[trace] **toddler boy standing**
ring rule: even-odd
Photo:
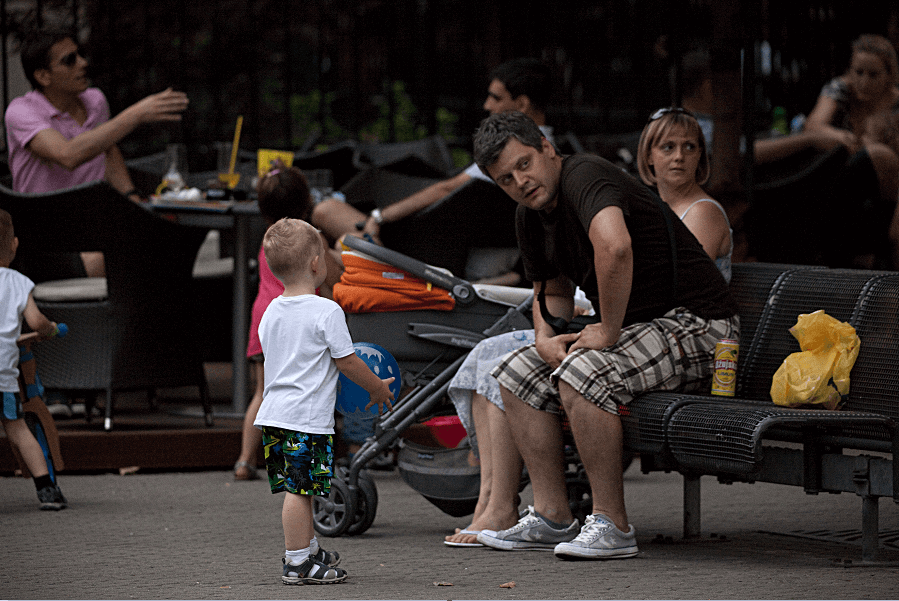
[[[0,300],[0,392],[0,420],[9,440],[19,451],[33,477],[42,510],[60,510],[67,507],[67,501],[49,471],[43,451],[25,421],[19,392],[18,377],[19,349],[17,341],[21,331],[23,317],[31,328],[47,338],[58,334],[57,324],[51,321],[39,311],[33,297],[34,283],[26,276],[9,268],[18,248],[18,240],[15,236],[11,216],[7,211],[0,209]]]
[[[371,394],[371,405],[391,407],[393,396],[388,387],[394,378],[380,380],[355,353],[343,311],[335,302],[316,295],[315,291],[327,277],[324,245],[317,230],[303,220],[284,218],[272,225],[263,238],[263,249],[270,271],[284,284],[285,292],[270,303],[260,322],[259,335],[264,357],[265,383],[262,402],[254,424],[262,429],[266,463],[272,493],[286,492],[282,513],[286,552],[281,580],[286,584],[320,584],[341,582],[347,578],[346,571],[337,567],[340,561],[339,554],[322,550],[314,534],[312,495],[327,496],[330,492],[333,457],[334,414],[339,370]]]

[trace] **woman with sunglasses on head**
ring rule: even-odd
[[[731,276],[731,258],[733,250],[732,231],[725,210],[700,187],[708,181],[710,173],[709,161],[704,136],[700,125],[691,112],[681,108],[664,108],[653,113],[643,131],[638,144],[637,165],[640,177],[647,185],[656,187],[661,198],[683,222],[699,241],[705,251],[714,261],[728,283]]]
[[[108,103],[100,89],[89,87],[87,62],[71,33],[57,30],[36,30],[24,36],[20,48],[23,70],[34,90],[10,102],[5,114],[9,160],[14,189],[19,192],[44,193],[104,179],[124,195],[140,200],[116,143],[143,123],[178,121],[189,103],[186,94],[171,89],[146,97],[111,119]],[[84,266],[88,276],[102,276],[104,272],[102,253],[82,253]]]

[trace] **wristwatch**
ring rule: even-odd
[[[376,224],[380,226],[384,222],[380,209],[376,208],[370,213],[370,217],[374,220]]]

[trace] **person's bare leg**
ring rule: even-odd
[[[485,511],[473,524],[473,529],[498,531],[512,527],[518,520],[518,506],[520,499],[518,494],[523,462],[513,437],[511,428],[504,412],[495,405],[484,399],[490,424],[492,448],[491,456],[492,464],[492,488]]]
[[[491,492],[492,484],[492,461],[491,426],[485,405],[493,405],[482,395],[473,392],[472,399],[472,416],[474,428],[477,435],[478,449],[480,461],[480,471],[479,494],[470,529],[475,529],[474,525],[486,509]],[[476,543],[476,535],[463,534],[461,529],[457,528],[454,534],[445,537],[446,542],[459,543]]]
[[[629,524],[624,504],[622,461],[623,435],[620,417],[600,408],[579,394],[570,385],[560,381],[559,389],[563,405],[568,416],[576,446],[590,482],[593,502],[593,513],[601,513],[612,519],[620,530],[628,532]]]
[[[80,253],[87,277],[105,277],[105,260],[102,252],[84,252]]]
[[[49,473],[45,457],[42,449],[32,433],[24,419],[7,420],[1,420],[9,442],[17,448],[33,478],[45,476]]]
[[[318,228],[331,240],[339,240],[343,235],[348,234],[359,236],[362,232],[355,226],[366,221],[368,216],[351,205],[335,199],[325,199],[314,207],[309,220],[311,224]]]
[[[534,507],[537,512],[551,521],[564,524],[571,523],[574,519],[569,508],[565,478],[565,470],[561,429],[558,415],[535,409],[501,386],[501,392],[511,432],[529,473],[534,496]]]
[[[517,522],[517,510],[518,488],[522,466],[522,461],[512,438],[508,423],[502,410],[481,395],[474,393],[472,401],[472,413],[476,429],[481,462],[481,478],[479,496],[474,515],[470,526],[471,530],[479,531],[484,529],[497,531],[511,527]],[[458,529],[455,534],[446,537],[447,542],[468,543],[477,543],[476,535],[463,534]]]
[[[287,492],[282,509],[282,522],[284,533],[286,550],[301,550],[310,546],[310,542],[314,535],[312,507],[312,498],[307,495],[301,495]]]
[[[264,365],[260,362],[253,362],[253,368],[255,383],[254,394],[246,410],[242,427],[241,453],[237,461],[238,467],[235,468],[235,479],[248,479],[253,472],[244,465],[255,467],[258,461],[258,451],[262,443],[262,431],[253,425],[263,399],[264,379]]]

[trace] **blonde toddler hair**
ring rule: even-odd
[[[323,244],[318,230],[306,222],[298,219],[282,218],[269,227],[265,234],[263,241],[263,248],[266,260],[271,271],[279,280],[289,279],[291,275],[299,275],[305,273],[309,268],[310,261],[316,256],[321,255],[323,251]]]

